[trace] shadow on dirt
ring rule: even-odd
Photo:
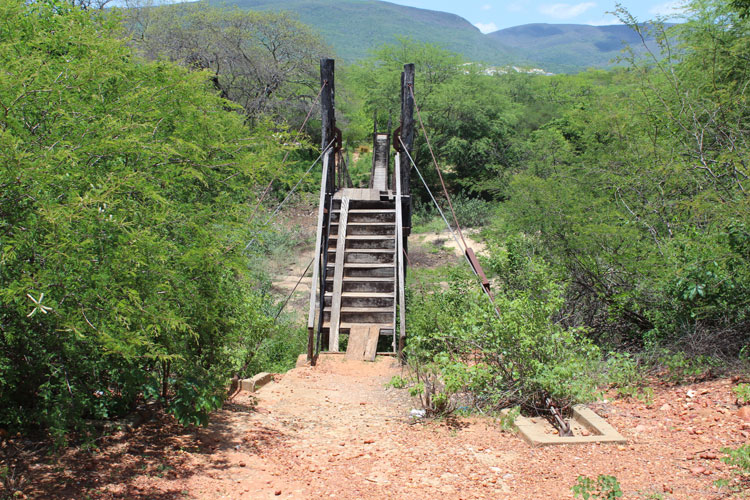
[[[14,462],[18,464],[17,473],[23,477],[22,498],[67,499],[108,499],[167,500],[185,498],[184,481],[192,476],[220,472],[233,466],[224,459],[203,460],[218,451],[240,451],[249,455],[262,453],[270,447],[276,446],[286,438],[282,433],[259,425],[239,434],[232,424],[232,417],[255,414],[253,400],[248,402],[236,401],[227,402],[224,408],[215,414],[207,427],[183,427],[169,415],[159,412],[149,421],[131,432],[120,431],[98,438],[95,445],[71,447],[56,455],[47,444],[36,442],[32,447],[29,441],[17,448]],[[150,486],[158,478],[159,489]]]

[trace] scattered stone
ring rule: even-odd
[[[642,424],[638,424],[634,429],[635,432],[640,433],[645,432],[647,429],[648,428],[644,425]]]
[[[710,460],[714,460],[718,458],[716,453],[713,453],[708,452],[700,454],[700,458]]]
[[[690,471],[692,474],[699,475],[705,473],[706,471],[705,467],[699,466],[697,466],[692,468],[691,467]]]
[[[242,467],[246,467],[246,463],[244,462],[239,462],[239,466]]]
[[[423,409],[412,409],[410,412],[410,416],[414,418],[424,418],[426,415],[426,411]]]
[[[669,411],[671,410],[671,406],[668,404],[666,403],[660,407],[659,410],[662,411]]]
[[[750,406],[743,406],[738,410],[737,415],[742,419],[746,421],[750,421]]]
[[[687,390],[686,393],[687,397],[692,399],[693,398],[697,395],[697,392],[695,390],[689,389],[691,390]]]
[[[274,494],[276,495],[274,496],[279,496],[283,493],[282,492],[281,490],[276,490]]]

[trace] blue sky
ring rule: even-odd
[[[465,18],[485,33],[517,25],[532,23],[566,23],[604,25],[618,23],[617,19],[606,12],[615,10],[615,0],[595,0],[571,1],[545,0],[539,1],[517,0],[389,0],[393,3],[410,6],[453,13]],[[679,7],[683,2],[679,0],[619,0],[640,22],[659,16],[669,15],[678,12]]]

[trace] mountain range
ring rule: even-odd
[[[371,50],[383,44],[392,43],[400,36],[436,45],[462,55],[468,60],[499,66],[510,65],[539,68],[552,72],[577,72],[590,67],[611,67],[623,47],[623,42],[632,44],[637,53],[643,51],[638,35],[625,25],[597,26],[570,24],[527,24],[484,34],[464,18],[450,13],[404,6],[378,0],[209,0],[212,4],[235,5],[242,9],[284,11],[295,13],[301,21],[316,29],[334,50],[336,57],[348,62],[354,62],[368,56]]]

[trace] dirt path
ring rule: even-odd
[[[26,473],[33,479],[25,490],[30,498],[167,499],[263,499],[267,498],[414,499],[557,499],[574,498],[570,490],[579,475],[595,477],[599,474],[616,475],[627,498],[713,499],[730,497],[715,487],[714,480],[731,477],[727,466],[720,462],[720,448],[748,443],[750,424],[739,418],[728,379],[677,387],[657,387],[652,402],[617,400],[596,405],[597,411],[628,438],[628,445],[574,445],[532,449],[513,434],[502,432],[496,420],[478,417],[448,421],[413,421],[409,415],[412,404],[406,392],[384,386],[401,369],[388,357],[375,363],[347,362],[341,355],[325,359],[318,367],[295,368],[258,392],[256,400],[244,392],[217,414],[208,428],[182,430],[167,417],[148,423],[133,433],[116,433],[93,452],[75,448],[59,459],[41,458]]]

